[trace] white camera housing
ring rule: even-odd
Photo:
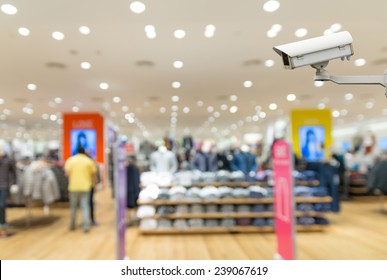
[[[282,58],[284,67],[287,69],[292,69],[304,66],[310,65],[315,68],[324,68],[328,63],[331,60],[339,58],[348,60],[354,54],[352,46],[353,40],[351,34],[347,31],[337,33],[313,38],[282,45],[273,48]]]

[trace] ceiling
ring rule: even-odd
[[[47,138],[60,130],[62,112],[91,111],[101,112],[124,133],[131,135],[144,135],[154,139],[168,132],[181,135],[186,127],[196,136],[217,136],[260,131],[270,122],[288,115],[289,111],[296,108],[330,108],[344,114],[334,119],[337,126],[376,118],[387,118],[387,102],[382,86],[340,86],[330,83],[318,88],[313,83],[314,70],[310,66],[287,71],[282,67],[281,59],[271,48],[276,45],[323,35],[324,31],[337,23],[352,34],[355,54],[350,62],[332,61],[326,69],[332,74],[345,75],[382,75],[387,67],[387,37],[385,36],[387,0],[361,1],[313,1],[309,0],[279,1],[281,5],[277,11],[269,13],[263,10],[264,1],[252,0],[163,0],[143,0],[147,10],[139,14],[130,11],[130,0],[53,0],[0,0],[0,5],[7,3],[14,5],[19,10],[14,16],[0,12],[0,104],[0,118],[2,133],[14,133],[13,129],[40,131],[48,131]],[[282,29],[274,39],[267,36],[267,32],[275,24],[282,24]],[[144,30],[146,25],[154,25],[157,37],[149,40]],[[204,37],[205,26],[212,24],[217,28],[213,38]],[[178,105],[176,129],[171,124],[172,105]],[[303,38],[297,38],[294,33],[299,28],[306,28],[309,33]],[[176,39],[173,32],[178,29],[186,30],[186,38]],[[58,30],[66,36],[63,40],[53,40],[51,33]],[[21,26],[30,29],[30,36],[21,36],[17,31]],[[88,26],[91,31],[87,36],[79,32],[79,26]],[[358,58],[366,59],[366,64],[360,68],[353,64]],[[172,66],[175,60],[184,62],[184,66],[178,70]],[[91,69],[81,69],[80,62],[91,62]],[[37,89],[33,92],[26,87],[29,83],[37,84]],[[296,101],[286,101],[289,93],[297,95]],[[265,60],[274,60],[274,67],[265,67]],[[181,82],[181,87],[175,90],[171,85],[175,81]],[[99,89],[102,82],[110,84],[107,90]],[[352,101],[345,100],[345,93],[353,93]],[[277,104],[278,110],[269,110],[270,103]],[[244,81],[252,81],[253,87],[244,87]],[[266,113],[254,118],[259,108]],[[230,113],[231,106],[237,106],[237,112]],[[231,95],[237,95],[237,101],[230,101]],[[172,102],[172,96],[179,96],[178,102]],[[131,112],[133,118],[127,116],[132,124],[124,117]],[[166,112],[159,112],[162,106]]]

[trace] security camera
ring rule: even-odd
[[[285,69],[292,69],[304,66],[310,65],[315,68],[325,68],[329,61],[338,58],[349,60],[352,55],[354,54],[352,46],[352,37],[350,33],[346,31],[343,32],[335,33],[331,35],[322,36],[314,38],[277,46],[273,48],[282,58]]]
[[[383,76],[334,76],[329,74],[325,67],[328,65],[329,61],[340,58],[342,60],[349,59],[354,54],[352,46],[352,35],[347,31],[337,33],[313,38],[273,47],[274,51],[278,53],[282,57],[283,63],[285,69],[292,69],[309,65],[316,69],[315,81],[331,81],[338,84],[359,84],[368,85],[372,84],[377,85],[381,85],[386,88],[385,94],[387,98],[387,70],[385,71]]]

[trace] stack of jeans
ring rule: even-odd
[[[265,220],[267,221],[266,222],[267,226],[275,226],[275,220],[273,218],[269,218]]]
[[[233,227],[237,224],[236,223],[235,219],[229,218],[224,218],[226,219],[221,219],[221,226],[224,227]]]
[[[329,220],[323,217],[319,217],[315,218],[315,223],[318,225],[328,225],[330,224]]]
[[[319,186],[321,187],[316,187],[312,189],[313,195],[313,196],[318,197],[324,197],[329,195],[328,190],[326,187]]]
[[[297,204],[296,209],[297,211],[304,212],[309,212],[314,211],[314,207],[313,204],[307,203],[299,203],[301,204]]]
[[[330,212],[331,210],[331,204],[329,203],[316,203],[314,206],[314,210],[317,212]]]
[[[193,204],[192,206],[191,204],[190,211],[192,213],[203,213],[204,211],[205,210],[203,205],[197,204]]]
[[[179,229],[185,229],[189,228],[187,221],[184,219],[175,219],[173,223],[173,227]]]
[[[205,205],[205,212],[210,213],[214,213],[218,212],[218,205],[214,204],[207,204],[209,205]]]
[[[169,191],[170,195],[170,200],[182,200],[186,199],[186,195],[187,189],[185,187],[181,186],[174,186],[176,187],[172,187]]]
[[[200,228],[204,227],[204,220],[202,219],[189,219],[188,222],[190,228]]]
[[[236,211],[239,213],[246,213],[251,212],[251,207],[250,205],[246,205],[240,204],[242,205],[237,205],[237,207]]]
[[[143,230],[149,230],[156,229],[157,227],[157,220],[153,219],[141,219],[140,224],[140,228]]]
[[[250,186],[248,189],[249,193],[249,197],[252,198],[263,198],[268,197],[268,193],[267,189],[264,188],[259,186]]]
[[[300,217],[298,218],[297,219],[297,224],[300,225],[308,226],[316,224],[315,223],[315,219],[312,217]]]
[[[266,226],[266,220],[263,218],[255,218],[252,223],[252,225],[259,227],[261,227]]]
[[[266,208],[264,204],[255,204],[257,205],[253,205],[251,210],[253,211],[251,212],[262,213],[260,212],[265,212]]]
[[[303,186],[296,186],[294,189],[294,195],[297,197],[312,197],[313,195],[312,188]]]
[[[172,228],[172,220],[166,219],[160,219],[159,218],[157,227],[163,229],[168,229]]]
[[[219,220],[215,219],[206,219],[204,224],[206,228],[207,227],[218,227],[219,225]]]
[[[225,213],[231,213],[235,212],[235,208],[234,205],[230,204],[223,204],[225,205],[221,205],[220,208],[220,212]]]

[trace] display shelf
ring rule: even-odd
[[[177,228],[161,229],[154,229],[148,230],[144,229],[140,229],[141,234],[155,235],[162,234],[206,234],[229,233],[274,233],[274,227],[270,226],[261,227],[249,226],[236,226],[234,227],[220,227],[198,228],[176,229]],[[318,225],[314,225],[310,226],[297,226],[296,228],[298,232],[320,232],[325,230],[328,226]]]
[[[203,205],[212,204],[220,204],[218,205],[226,204],[274,204],[274,198],[242,198],[240,199],[228,199],[206,200],[200,200],[196,201],[194,200],[157,200],[146,202],[139,201],[137,205],[150,205],[154,206],[171,205],[186,205],[199,204]],[[328,196],[326,197],[296,197],[295,200],[296,203],[328,203],[332,202],[332,198]]]
[[[246,188],[252,186],[258,186],[265,187],[270,185],[266,182],[260,182],[256,181],[258,182],[212,182],[208,183],[202,182],[198,183],[194,183],[191,185],[185,187],[197,187],[201,188],[205,187],[210,186],[218,187],[223,186],[235,188]],[[313,187],[321,185],[319,184],[321,183],[317,180],[312,180],[314,181],[296,181],[295,184],[297,186],[309,186]],[[175,185],[169,185],[167,186],[163,186],[160,188],[169,188]],[[141,184],[140,188],[145,188],[145,186]],[[176,186],[178,185],[180,184],[176,184]]]
[[[353,194],[367,194],[369,193],[369,189],[366,187],[350,187],[350,193]]]
[[[229,213],[217,212],[212,213],[177,213],[166,215],[161,215],[157,214],[148,218],[155,219],[198,219],[196,218],[203,219],[213,219],[236,218],[274,218],[274,212],[247,212],[243,213],[237,212]],[[303,217],[307,216],[312,217],[322,217],[327,213],[319,212],[312,211],[310,212],[296,212],[296,217]]]

